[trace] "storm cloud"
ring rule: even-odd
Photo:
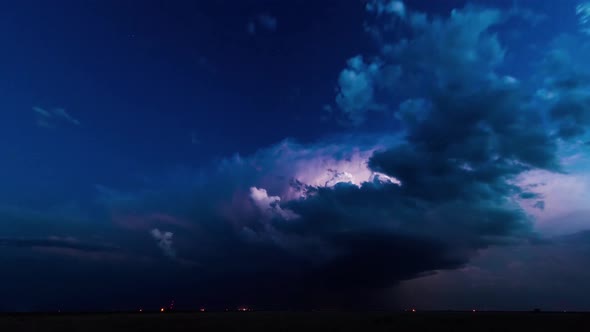
[[[542,90],[549,96],[548,102],[550,118],[557,124],[556,135],[565,140],[571,141],[585,134],[590,121],[590,69],[585,60],[590,52],[590,44],[587,40],[571,36],[565,35],[558,38],[553,44],[542,61],[542,69],[546,77],[545,83]]]
[[[378,38],[375,53],[352,56],[335,80],[339,87],[335,103],[353,125],[360,127],[377,112],[388,115],[396,130],[368,135],[359,134],[341,135],[313,143],[301,144],[289,139],[246,156],[237,155],[198,169],[178,170],[146,184],[144,189],[126,193],[98,186],[101,205],[115,228],[137,230],[136,243],[156,244],[168,256],[177,258],[164,263],[169,265],[184,260],[196,263],[188,268],[177,265],[178,285],[190,285],[191,294],[206,301],[301,306],[321,305],[340,306],[375,303],[384,290],[399,285],[403,281],[464,267],[485,248],[533,242],[539,239],[533,228],[533,217],[521,206],[520,201],[545,198],[532,187],[519,186],[519,177],[531,171],[563,173],[558,153],[560,142],[581,136],[589,123],[585,79],[563,70],[569,58],[547,55],[540,71],[546,79],[541,87],[553,95],[547,107],[538,109],[536,87],[501,70],[506,51],[494,29],[510,15],[504,11],[471,7],[454,10],[447,16],[430,16],[412,10],[399,1],[371,1],[367,7],[371,33]],[[393,36],[388,30],[393,20],[406,34]],[[19,242],[4,240],[4,245],[15,245]],[[537,200],[539,210],[546,205]]]

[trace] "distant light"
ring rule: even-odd
[[[164,312],[166,310],[164,308],[160,308],[160,312]]]
[[[140,307],[139,312],[143,312],[143,308],[142,310]]]
[[[476,312],[475,308],[474,310],[473,308],[472,312]]]
[[[201,308],[200,311],[201,312],[205,312],[205,308]]]
[[[416,312],[416,308],[415,310],[413,307],[412,312]]]

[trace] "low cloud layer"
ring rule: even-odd
[[[113,252],[118,251],[121,249],[112,245],[97,243],[85,242],[72,238],[49,237],[45,238],[12,238],[0,237],[0,246],[19,248],[39,248],[62,249],[70,249],[83,252]]]
[[[401,304],[410,305],[426,310],[444,307],[459,310],[516,310],[527,311],[537,308],[548,311],[588,311],[590,306],[585,296],[590,289],[586,281],[590,276],[590,269],[583,263],[590,252],[590,234],[586,231],[564,236],[558,236],[539,244],[508,247],[496,247],[482,252],[479,257],[460,269],[442,272],[436,275],[428,276],[405,282],[392,294],[392,298]]]

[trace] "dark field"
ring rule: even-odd
[[[240,331],[404,331],[570,331],[590,331],[590,314],[572,313],[468,313],[446,312],[410,313],[321,313],[315,312],[301,313],[250,312],[242,313],[211,313],[139,314],[65,314],[53,315],[31,314],[0,315],[0,332],[19,331],[54,331],[58,332],[71,331],[105,332],[116,331]]]

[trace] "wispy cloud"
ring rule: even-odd
[[[65,109],[61,108],[55,108],[50,110],[46,109],[36,106],[32,107],[32,109],[35,113],[37,117],[36,122],[39,127],[50,128],[55,128],[60,122],[78,126],[81,124],[79,120],[70,115]]]
[[[80,125],[80,122],[76,119],[66,112],[66,110],[61,108],[58,108],[54,110],[54,114],[72,124],[76,125]]]
[[[278,19],[275,17],[267,13],[262,13],[253,18],[248,22],[247,27],[247,32],[252,35],[256,34],[258,28],[264,29],[264,30],[272,32],[276,31],[278,26]]]
[[[259,25],[266,29],[270,31],[275,31],[277,28],[278,22],[277,18],[269,14],[259,14],[257,18]]]
[[[576,13],[578,17],[580,28],[582,32],[590,35],[590,2],[586,2],[579,4],[576,8]]]
[[[52,114],[48,111],[39,107],[32,107],[33,111],[37,113],[39,115],[48,118],[52,117]]]
[[[548,16],[542,13],[537,12],[530,9],[521,7],[515,2],[512,8],[507,12],[508,16],[517,17],[528,22],[533,26],[535,26],[548,19]]]
[[[194,131],[193,130],[190,134],[191,142],[191,144],[196,145],[200,144],[200,141],[196,132]]]
[[[252,35],[254,35],[256,32],[256,25],[253,21],[249,21],[247,25],[247,32]]]

